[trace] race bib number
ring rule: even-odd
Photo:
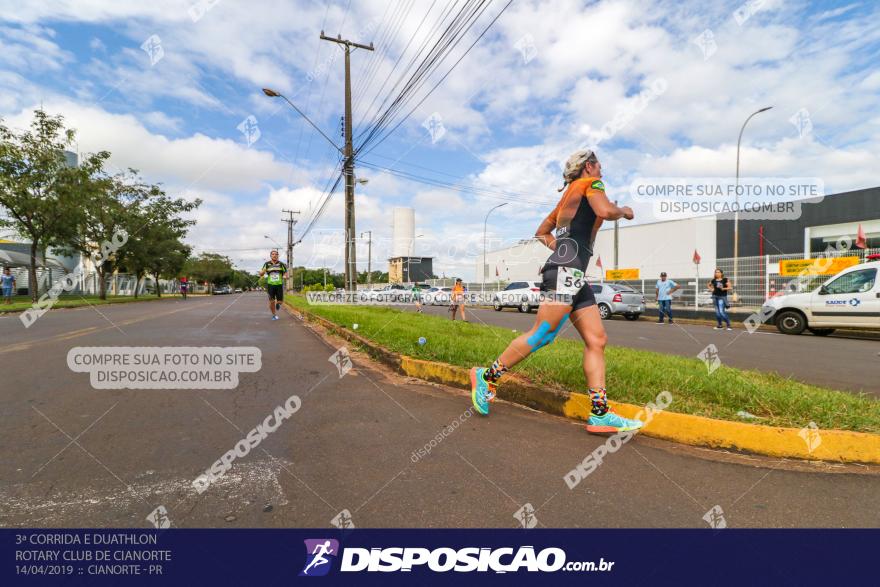
[[[559,294],[574,295],[578,293],[582,287],[586,285],[586,279],[583,271],[578,269],[566,267],[558,267],[557,274],[556,292]]]

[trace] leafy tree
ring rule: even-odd
[[[181,198],[170,198],[159,186],[151,185],[145,202],[128,217],[131,223],[129,231],[129,240],[120,251],[118,262],[137,276],[136,295],[141,279],[147,275],[152,275],[156,281],[156,294],[161,297],[161,291],[158,285],[160,276],[177,277],[183,270],[192,250],[181,241],[195,221],[182,218],[183,214],[193,211],[201,204],[201,200],[187,201]]]
[[[144,183],[133,169],[113,176],[103,176],[90,179],[93,188],[85,190],[76,231],[58,250],[64,254],[82,254],[88,256],[100,249],[101,243],[114,241],[118,234],[129,234],[142,218],[141,207],[149,198],[156,188]],[[116,268],[118,260],[125,254],[118,250],[115,255],[109,257],[95,267],[99,280],[99,299],[106,299],[106,276]]]
[[[178,240],[167,241],[159,246],[151,264],[151,271],[157,285],[156,290],[157,297],[161,297],[161,289],[158,285],[160,279],[163,275],[170,279],[174,278],[181,273],[187,259],[191,253],[191,248]]]
[[[38,108],[28,130],[17,132],[0,123],[0,204],[9,217],[0,220],[0,225],[10,227],[21,236],[30,240],[29,290],[34,303],[38,299],[37,256],[51,246],[70,242],[74,237],[84,209],[80,199],[95,187],[92,179],[100,170],[109,153],[102,152],[85,157],[77,167],[69,166],[64,151],[71,146],[75,137],[75,131],[65,127],[63,116],[53,116]]]
[[[215,284],[225,284],[231,281],[233,269],[232,263],[228,257],[215,253],[205,252],[196,257],[188,260],[186,266],[187,273],[194,276],[198,279],[206,281],[212,286]]]

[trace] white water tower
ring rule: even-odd
[[[392,258],[405,257],[409,257],[415,254],[414,248],[415,234],[415,213],[413,208],[403,207],[393,207],[392,230]]]

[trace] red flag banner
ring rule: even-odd
[[[698,264],[701,262],[701,258],[697,250],[695,249],[693,257],[693,260],[694,264]]]
[[[603,265],[601,260],[601,256],[599,256],[597,257],[596,266],[598,268],[602,268],[603,270]]]
[[[855,243],[855,247],[863,249],[867,248],[867,244],[866,235],[863,228],[861,224],[859,224],[857,234],[857,238]]]

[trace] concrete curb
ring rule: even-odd
[[[695,446],[730,449],[768,456],[837,462],[880,464],[880,435],[839,430],[829,430],[786,428],[721,420],[666,411],[658,411],[640,433],[649,436]],[[470,390],[469,372],[466,368],[399,355],[337,324],[318,316],[287,305],[290,310],[305,320],[319,324],[328,330],[360,346],[373,357],[402,374],[428,381]],[[588,395],[542,388],[509,374],[497,393],[499,398],[551,414],[584,421],[589,417],[591,404]],[[611,401],[610,405],[623,417],[634,418],[645,407]]]
[[[880,330],[836,328],[830,338],[843,338],[857,340],[880,340]],[[686,316],[684,311],[676,308],[674,319],[677,324],[713,326],[716,322],[713,316],[696,318]],[[752,313],[729,313],[732,328],[746,330],[744,322]],[[648,309],[638,320],[645,322],[655,322],[659,315],[656,309]],[[759,325],[757,329],[760,332],[767,332],[777,334],[781,334],[770,321]],[[493,306],[473,306],[485,310],[492,310]],[[622,316],[616,315],[611,319],[623,320]],[[813,336],[805,332],[803,336]]]

